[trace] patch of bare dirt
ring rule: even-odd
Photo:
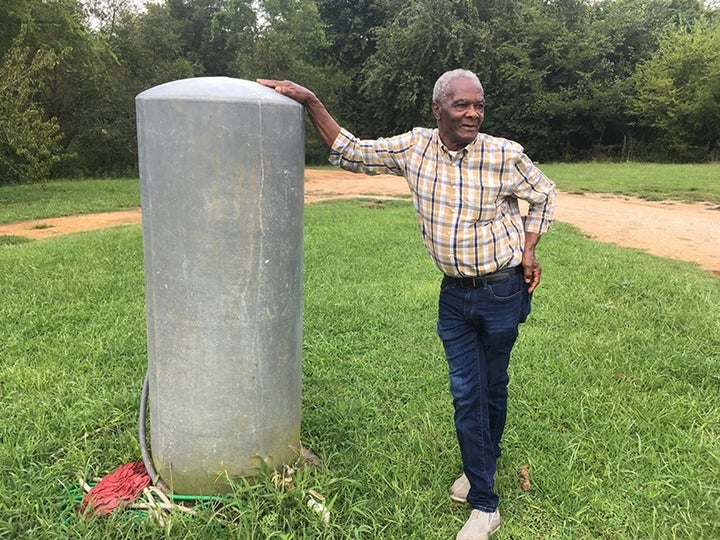
[[[557,220],[574,225],[592,239],[641,250],[656,255],[696,263],[705,269],[720,275],[720,206],[705,203],[655,202],[612,195],[559,193],[556,214]],[[388,175],[366,176],[333,169],[313,170],[306,171],[305,194],[306,203],[336,198],[371,197],[382,198],[409,198],[409,191],[404,178]],[[0,225],[0,235],[13,235],[36,239],[46,238],[63,234],[139,222],[142,214],[138,208],[126,211],[40,220],[12,224]]]
[[[557,219],[574,225],[591,238],[641,250],[656,255],[696,263],[703,268],[720,275],[720,206],[716,204],[698,203],[691,204],[674,201],[654,202],[638,199],[604,194],[591,194],[577,195],[560,193],[556,214]]]
[[[35,220],[9,224],[0,224],[0,236],[19,236],[31,239],[43,239],[65,234],[116,226],[136,223],[141,220],[141,208],[134,208],[129,210],[105,213],[91,214]]]

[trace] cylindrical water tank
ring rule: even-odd
[[[303,108],[298,103],[254,82],[222,77],[177,80],[145,91],[136,97],[145,271],[151,447],[156,473],[175,493],[200,494],[223,492],[229,479],[257,474],[259,468],[277,468],[294,460],[300,450],[303,237],[304,127]]]

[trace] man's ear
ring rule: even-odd
[[[438,120],[440,119],[440,106],[438,103],[434,102],[432,104],[432,109],[435,119]]]

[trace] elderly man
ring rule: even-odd
[[[449,490],[454,501],[467,501],[473,510],[456,540],[485,540],[500,527],[499,499],[493,488],[507,408],[508,364],[520,323],[528,317],[532,292],[540,282],[541,268],[534,249],[553,221],[556,192],[554,184],[528,158],[519,144],[479,132],[485,113],[484,89],[476,75],[468,70],[453,70],[442,75],[434,86],[432,109],[438,125],[435,129],[417,128],[403,134],[375,140],[360,140],[338,125],[313,92],[292,82],[260,79],[257,81],[303,104],[321,138],[330,149],[330,162],[350,171],[371,174],[389,173],[404,176],[411,191],[425,247],[436,266],[444,274],[440,288],[437,330],[444,346],[455,413],[454,418],[464,471]],[[517,200],[529,202],[528,216],[522,218]]]

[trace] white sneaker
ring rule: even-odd
[[[490,535],[499,529],[501,522],[500,514],[497,509],[491,513],[473,509],[469,518],[463,527],[456,536],[456,540],[488,540]]]
[[[469,481],[464,473],[458,478],[457,478],[450,488],[449,493],[450,499],[456,502],[461,503],[465,503],[470,487]]]

